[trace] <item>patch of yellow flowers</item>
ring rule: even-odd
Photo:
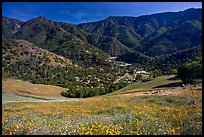
[[[80,124],[78,129],[76,130],[78,134],[83,135],[119,135],[121,134],[120,130],[123,128],[117,125],[111,125],[113,124],[108,125],[104,125],[103,123],[98,122],[94,122],[90,124],[86,123],[87,124]]]

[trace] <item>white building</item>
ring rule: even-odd
[[[137,71],[136,74],[148,74],[149,75],[151,73],[144,71]]]

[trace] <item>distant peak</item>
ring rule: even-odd
[[[43,16],[39,16],[39,17],[36,18],[38,19],[47,19],[47,18]]]
[[[114,21],[116,18],[116,16],[110,16],[105,19],[107,21]]]
[[[33,19],[35,20],[48,21],[53,21],[43,16],[40,16]]]
[[[110,16],[106,19],[110,18],[114,18],[116,16]]]
[[[183,11],[187,11],[198,10],[202,10],[202,8],[189,8]]]
[[[197,8],[192,8],[194,7],[186,9],[187,10],[195,10]]]
[[[112,17],[114,16],[110,16],[105,19],[107,20],[114,18]]]
[[[25,21],[23,21],[13,18],[2,16],[2,20],[6,21],[7,20],[11,20],[21,22],[23,23]]]
[[[110,16],[106,18],[106,20],[113,19],[122,18],[120,17],[124,18],[133,17],[131,16]]]

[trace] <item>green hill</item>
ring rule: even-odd
[[[131,93],[129,92],[133,93],[138,91],[142,91],[154,88],[161,88],[159,87],[163,88],[168,87],[172,85],[173,86],[181,86],[181,80],[172,80],[175,76],[173,75],[169,75],[171,76],[161,76],[154,79],[150,81],[144,82],[137,82],[129,85],[113,93],[114,94]]]
[[[101,65],[106,64],[104,60],[108,56],[103,52],[97,48],[92,46],[86,42],[78,38],[71,33],[70,33],[62,28],[55,22],[43,17],[39,17],[34,19],[33,19],[26,22],[21,26],[20,30],[16,33],[15,33],[13,37],[17,39],[23,39],[33,43],[34,44],[39,47],[42,48],[46,49],[59,55],[61,55],[73,61],[73,63],[77,64],[84,67],[90,66]]]

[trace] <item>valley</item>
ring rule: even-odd
[[[176,12],[166,12],[139,16],[135,17],[131,16],[110,16],[102,20],[77,24],[55,21],[43,16],[39,16],[26,21],[23,21],[13,18],[2,16],[2,135],[202,135],[202,17],[202,8],[190,8],[185,10]]]

